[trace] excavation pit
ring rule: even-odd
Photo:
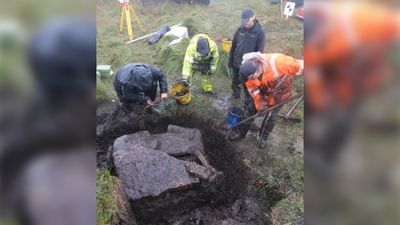
[[[137,224],[244,224],[262,224],[261,208],[255,199],[245,196],[248,183],[248,174],[242,160],[236,152],[236,146],[226,140],[224,134],[210,122],[193,113],[178,112],[172,116],[161,116],[153,113],[142,116],[143,107],[138,107],[129,112],[124,110],[114,103],[105,102],[98,105],[97,116],[97,135],[96,139],[98,168],[105,167],[111,169],[112,173],[120,178],[124,184]],[[176,154],[169,152],[159,152],[159,150],[180,145],[179,141],[184,141],[185,137],[181,135],[188,133],[199,131],[203,149],[184,149],[185,154],[180,153]],[[133,181],[139,179],[143,182],[153,182],[149,189],[129,184],[126,180]],[[133,144],[135,154],[128,153],[124,150],[118,150],[118,145],[122,143]],[[142,177],[134,175],[128,169],[146,168],[149,174],[141,173]],[[158,163],[167,171],[148,167]],[[177,130],[184,129],[180,136],[173,133]],[[151,142],[156,139],[161,140],[168,139],[173,141],[165,142],[161,141]],[[148,159],[151,163],[144,165],[140,163]],[[191,139],[189,134],[189,144],[196,141]],[[126,149],[126,146],[119,145],[120,149]],[[201,152],[200,156],[192,152]],[[160,187],[166,184],[165,188]]]

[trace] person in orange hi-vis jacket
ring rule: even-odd
[[[380,5],[367,2],[336,2],[332,3],[320,2],[314,2],[307,6],[307,17],[305,21],[304,35],[305,39],[304,58],[307,65],[307,77],[305,81],[307,87],[306,98],[313,110],[330,110],[340,106],[352,105],[363,97],[382,87],[387,80],[387,55],[393,43],[400,41],[400,17],[394,10]]]
[[[299,60],[283,54],[277,53],[267,54],[263,54],[259,52],[245,54],[243,57],[243,62],[240,68],[240,81],[245,84],[247,91],[245,100],[244,117],[247,118],[253,116],[259,111],[267,107],[271,107],[289,98],[292,93],[292,81],[295,76],[303,75],[304,65],[303,60]],[[271,116],[265,125],[265,129],[261,138],[261,146],[265,146],[269,134],[273,128],[279,112],[282,107],[278,107],[272,111]],[[231,132],[229,136],[230,140],[237,140],[245,137],[251,125],[252,121],[249,121]]]
[[[304,138],[308,153],[305,158],[306,164],[318,166],[318,171],[322,171],[321,165],[327,165],[337,161],[348,138],[351,137],[352,129],[365,98],[381,90],[393,87],[398,74],[393,67],[397,60],[389,60],[400,42],[400,15],[394,9],[379,3],[375,3],[367,1],[314,1],[307,5],[307,14],[304,25],[304,59],[307,65],[307,75],[305,79],[305,129],[307,133]]]

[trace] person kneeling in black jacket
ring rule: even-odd
[[[160,100],[166,99],[168,97],[167,90],[168,90],[166,77],[162,70],[148,64],[138,63],[129,63],[118,70],[113,83],[114,88],[118,96],[119,100],[122,104],[128,105],[133,103],[136,104],[142,104],[153,105],[156,97],[157,91],[157,82],[160,88]]]

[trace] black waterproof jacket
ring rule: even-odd
[[[235,33],[233,38],[232,45],[230,53],[229,62],[229,67],[236,67],[238,70],[242,62],[242,57],[245,53],[254,52],[264,52],[265,38],[265,30],[257,20],[255,20],[255,23],[251,29],[247,29],[242,26],[239,27]]]
[[[165,76],[162,70],[147,64],[137,63],[131,63],[122,67],[117,73],[114,80],[113,85],[116,92],[121,102],[128,103],[132,103],[143,104],[147,102],[150,97],[149,94],[153,90],[157,88],[157,81],[160,88],[160,93],[167,93],[167,81]]]

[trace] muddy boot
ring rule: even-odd
[[[265,148],[267,145],[267,141],[265,140],[261,140],[257,142],[258,144],[258,148]]]
[[[267,137],[269,136],[264,137],[266,136],[259,138],[261,137],[257,136],[257,147],[260,148],[265,148],[267,145]]]

